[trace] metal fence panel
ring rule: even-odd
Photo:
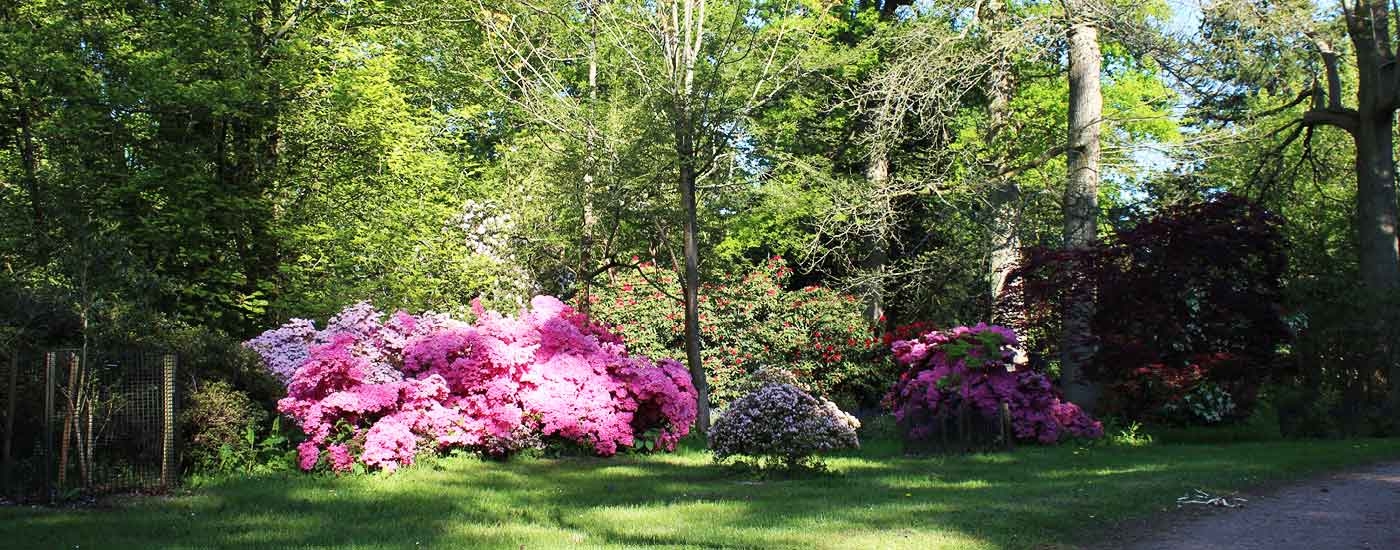
[[[0,386],[0,413],[5,415],[4,447],[11,450],[5,455],[0,490],[10,498],[21,500],[50,500],[76,494],[96,494],[125,491],[166,489],[178,483],[179,448],[176,433],[179,409],[176,375],[177,361],[173,355],[135,351],[102,351],[67,349],[32,355],[16,355],[6,368],[5,383],[14,378],[13,390]]]

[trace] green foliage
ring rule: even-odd
[[[876,404],[893,376],[889,362],[877,361],[879,343],[854,298],[816,285],[788,291],[793,271],[777,256],[749,272],[715,276],[700,291],[700,332],[705,345],[701,353],[709,378],[712,402],[720,406],[751,389],[750,375],[764,368],[790,372],[801,386],[850,406]],[[597,320],[611,324],[624,339],[630,352],[651,356],[683,359],[683,307],[677,299],[677,275],[644,262],[633,269],[614,273],[610,284],[596,288],[587,311]]]
[[[1282,351],[1291,367],[1287,376],[1271,389],[1282,417],[1284,433],[1291,436],[1329,437],[1400,434],[1400,424],[1386,401],[1392,365],[1400,363],[1400,350],[1395,346],[1378,346],[1375,342],[1400,342],[1400,295],[1371,292],[1331,278],[1296,282],[1290,290],[1296,293],[1294,299],[1301,307],[1289,318],[1297,336]]]
[[[185,407],[181,414],[181,431],[187,438],[185,449],[189,459],[197,469],[209,471],[240,471],[251,468],[258,450],[256,434],[257,427],[267,420],[268,413],[245,394],[222,380],[202,385],[188,396]]]
[[[1120,429],[1116,429],[1111,431],[1106,426],[1105,431],[1107,435],[1106,440],[1112,445],[1131,447],[1141,447],[1151,445],[1154,441],[1153,435],[1145,433],[1144,427],[1140,424],[1136,422],[1131,422]]]
[[[891,321],[930,320],[949,326],[985,318],[992,307],[989,261],[999,242],[994,231],[1013,214],[1015,244],[1057,247],[1061,238],[1066,103],[1063,3],[1034,0],[993,3],[711,0],[692,92],[678,93],[652,22],[662,4],[646,1],[489,3],[464,0],[381,2],[231,0],[215,3],[19,0],[0,4],[0,209],[0,338],[31,348],[85,343],[178,349],[198,376],[229,381],[265,404],[275,397],[226,343],[291,317],[322,317],[359,298],[393,309],[452,311],[479,297],[492,307],[512,310],[535,293],[570,295],[601,282],[606,301],[621,297],[618,280],[645,287],[626,267],[633,255],[676,262],[682,241],[677,130],[689,128],[697,145],[700,269],[715,286],[743,286],[735,277],[780,254],[800,266],[774,299],[729,289],[729,306],[705,305],[712,329],[704,354],[724,400],[754,364],[802,372],[804,384],[852,406],[883,390],[886,363],[862,362],[865,329],[850,329],[859,308],[822,293],[799,308],[792,288],[814,285],[881,299]],[[1357,276],[1353,139],[1341,129],[1298,126],[1320,68],[1314,40],[1325,39],[1346,59],[1355,57],[1337,14],[1303,2],[1214,1],[1200,12],[1200,31],[1179,37],[1158,28],[1184,15],[1171,2],[1110,1],[1113,24],[1103,26],[1104,158],[1100,199],[1104,234],[1176,202],[1224,190],[1257,199],[1290,221],[1283,229],[1290,250],[1288,311],[1309,322],[1289,351],[1308,394],[1289,402],[1309,433],[1381,433],[1388,429],[1379,400],[1393,356],[1360,359],[1365,340],[1390,326],[1364,322],[1333,304],[1372,304],[1344,294]],[[636,309],[599,305],[646,319],[645,344],[674,357],[679,349],[664,300]],[[1009,105],[994,117],[992,69],[1007,70]],[[889,180],[873,182],[866,172],[878,149],[889,162]],[[890,130],[874,119],[879,105],[901,105]],[[1340,77],[1345,95],[1355,95],[1357,72],[1344,61]],[[876,83],[885,76],[914,88],[892,95]],[[757,304],[751,314],[733,308],[743,300]],[[681,295],[670,278],[662,295]]]

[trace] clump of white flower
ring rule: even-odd
[[[483,301],[498,307],[509,304],[522,309],[530,298],[543,292],[521,257],[516,253],[511,238],[520,231],[515,218],[499,204],[493,201],[466,200],[459,215],[451,220],[451,228],[460,231],[468,248],[474,252],[478,260],[485,262],[489,267],[492,283],[480,293]]]
[[[857,433],[860,423],[857,419],[841,410],[831,401],[813,396],[790,384],[775,383],[764,386],[732,402],[709,430],[709,447],[719,462],[737,456],[775,460],[788,467],[802,465],[819,453],[859,447]]]

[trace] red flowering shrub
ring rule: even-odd
[[[673,449],[696,417],[696,393],[686,370],[676,362],[628,355],[616,337],[551,297],[537,297],[520,317],[507,317],[475,307],[476,321],[470,324],[437,315],[412,316],[400,312],[381,324],[380,315],[363,303],[346,309],[362,311],[350,330],[333,323],[334,333],[302,337],[305,342],[325,341],[306,350],[287,349],[292,339],[263,335],[257,341],[280,343],[263,349],[270,369],[285,368],[285,357],[303,357],[292,373],[279,409],[301,427],[309,439],[298,448],[302,469],[313,469],[325,454],[333,470],[348,471],[356,461],[372,468],[392,469],[412,463],[419,450],[465,448],[499,456],[516,451],[545,436],[586,444],[602,457],[614,454],[622,447],[638,446],[648,437],[647,448]],[[304,333],[308,322],[298,321],[282,329]]]
[[[891,346],[895,341],[902,340],[912,340],[930,332],[938,330],[939,327],[934,323],[930,321],[917,321],[907,324],[897,325],[882,335],[882,341],[885,347]]]
[[[1169,208],[1091,249],[1076,251],[1030,249],[1025,252],[1021,268],[1014,273],[1004,312],[1031,341],[1032,347],[1052,356],[1058,344],[1059,314],[1067,298],[1081,292],[1095,297],[1096,307],[1091,332],[1096,353],[1085,374],[1105,384],[1104,410],[1137,419],[1160,417],[1178,407],[1170,406],[1205,383],[1222,388],[1233,398],[1235,415],[1247,415],[1260,387],[1276,366],[1275,349],[1289,336],[1282,314],[1282,276],[1286,264],[1279,218],[1240,197],[1224,195],[1206,202]]]
[[[763,366],[790,371],[803,388],[848,404],[875,404],[892,375],[887,362],[878,360],[881,350],[870,323],[863,317],[861,304],[854,298],[817,285],[789,291],[787,287],[793,271],[777,256],[747,274],[722,275],[699,289],[702,359],[709,377],[712,402],[719,407],[746,393],[749,377]],[[636,268],[615,273],[612,282],[593,289],[589,312],[622,336],[629,350],[654,357],[684,358],[684,312],[676,273],[645,262]]]

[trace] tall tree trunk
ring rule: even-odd
[[[1003,296],[1010,273],[1014,270],[1019,259],[1019,252],[1021,245],[1019,238],[1019,228],[1021,215],[1020,204],[1020,187],[1013,181],[998,181],[991,197],[991,206],[994,218],[992,222],[991,237],[992,248],[989,260],[990,288],[990,312],[994,318],[1002,313]]]
[[[863,254],[858,265],[868,279],[861,293],[864,301],[864,314],[869,321],[883,329],[886,322],[885,285],[885,277],[890,259],[889,241],[887,236],[894,234],[893,227],[883,231],[884,235],[869,236],[863,244]],[[868,186],[877,189],[887,187],[892,173],[891,161],[889,151],[890,144],[881,143],[873,147],[864,172]],[[897,9],[902,6],[911,4],[911,0],[880,0],[879,5],[879,16],[882,21],[891,21],[895,18]]]
[[[1397,226],[1400,210],[1397,199],[1393,133],[1396,109],[1400,106],[1400,76],[1397,72],[1388,1],[1383,0],[1359,0],[1346,13],[1348,33],[1354,45],[1358,73],[1357,104],[1352,131],[1356,147],[1357,196],[1356,215],[1361,283],[1365,289],[1376,294],[1396,294],[1400,289],[1400,245],[1397,241]],[[1393,332],[1387,324],[1395,322],[1393,316],[1382,313],[1376,321],[1378,339],[1376,352],[1377,370],[1388,362],[1389,400],[1394,413],[1400,415],[1400,359],[1397,355],[1396,344],[1383,336]],[[1328,66],[1329,85],[1335,78],[1335,68]],[[1337,97],[1339,89],[1334,87],[1329,93]],[[1336,107],[1339,102],[1330,100],[1329,107]]]
[[[1393,154],[1393,139],[1394,113],[1388,110],[1361,117],[1356,137],[1357,215],[1359,234],[1361,275],[1363,284],[1370,289],[1379,291],[1400,289],[1400,252],[1397,248],[1397,216],[1395,166]]]
[[[885,309],[884,294],[885,274],[889,258],[887,241],[881,236],[870,236],[864,244],[864,256],[861,261],[861,267],[869,278],[862,293],[865,304],[865,316],[872,324],[881,325],[885,322]],[[881,188],[887,186],[890,178],[890,164],[888,152],[881,146],[873,154],[867,165],[866,178],[870,187]]]
[[[1394,97],[1380,97],[1379,91],[1385,89],[1372,81],[1386,75],[1376,75],[1380,60],[1374,59],[1375,55],[1358,52],[1360,70],[1358,122],[1355,134],[1357,185],[1357,220],[1360,264],[1362,283],[1371,290],[1384,291],[1400,289],[1400,250],[1397,245],[1397,199],[1393,133],[1395,121]]]
[[[45,218],[44,200],[37,173],[38,159],[37,148],[33,133],[33,123],[30,102],[20,94],[19,100],[20,106],[18,115],[19,131],[19,147],[23,172],[24,187],[29,196],[31,212],[31,225],[33,229],[33,236],[40,242],[34,243],[40,247],[40,259],[44,256],[43,246]]]
[[[679,181],[685,218],[683,230],[684,236],[684,254],[685,343],[687,360],[697,392],[697,413],[696,428],[702,434],[707,434],[710,424],[710,410],[707,379],[701,356],[698,304],[699,275],[698,262],[696,178],[692,137],[689,128],[687,114],[682,114],[683,126],[677,133],[677,151],[679,155]]]
[[[1400,293],[1400,259],[1397,255],[1397,217],[1395,167],[1393,138],[1394,112],[1387,108],[1374,108],[1375,100],[1369,100],[1363,92],[1361,96],[1358,124],[1355,132],[1357,188],[1356,214],[1359,250],[1359,265],[1363,288],[1377,296]],[[1373,321],[1378,340],[1373,358],[1375,362],[1367,373],[1385,373],[1389,384],[1388,400],[1394,414],[1400,414],[1400,357],[1391,327],[1397,320],[1397,315],[1373,307],[1378,314]]]
[[[1019,234],[1021,190],[1010,173],[1009,156],[999,150],[994,150],[997,159],[991,164],[993,191],[991,197],[992,220],[991,239],[992,247],[989,260],[990,288],[990,313],[994,319],[1001,311],[1000,307],[1007,280],[1017,261],[1020,247]],[[991,148],[998,141],[1010,119],[1010,105],[1016,84],[1011,68],[1011,60],[1002,58],[990,68],[988,76],[988,126],[984,140]],[[1006,32],[1003,28],[1006,4],[998,0],[992,0],[986,4],[983,17],[989,33]]]
[[[1064,200],[1063,246],[1068,250],[1085,249],[1097,241],[1099,167],[1102,100],[1100,76],[1102,59],[1098,39],[1097,27],[1091,22],[1074,20],[1068,32],[1069,50],[1069,96],[1067,156],[1068,176]],[[1093,408],[1098,395],[1098,388],[1084,377],[1084,369],[1095,354],[1091,323],[1094,312],[1094,297],[1090,285],[1076,285],[1064,307],[1062,333],[1061,383],[1068,399],[1087,408]]]
[[[598,163],[596,118],[598,61],[597,56],[597,38],[598,32],[595,13],[592,5],[586,5],[589,20],[588,81],[587,124],[585,173],[582,179],[579,196],[581,211],[580,251],[578,273],[578,310],[585,315],[591,314],[591,275],[593,268],[592,250],[594,243],[594,227],[596,223],[592,200],[592,187]]]
[[[685,219],[683,229],[685,321],[685,340],[687,361],[697,393],[697,410],[696,429],[702,435],[707,435],[710,425],[709,387],[701,355],[700,329],[698,305],[699,269],[696,185],[698,181],[696,139],[700,122],[693,107],[699,103],[693,93],[694,77],[705,34],[706,0],[685,0],[681,5],[672,3],[670,8],[683,10],[683,14],[671,12],[671,34],[667,39],[674,47],[669,53],[673,56],[670,66],[675,102],[671,107],[671,119],[678,163],[679,183]],[[681,24],[679,28],[674,27],[675,22]]]

